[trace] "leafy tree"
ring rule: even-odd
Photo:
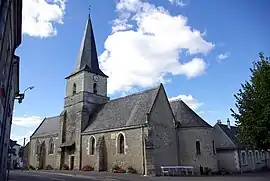
[[[240,142],[251,147],[265,150],[270,148],[270,66],[269,57],[265,57],[263,53],[260,53],[259,56],[260,60],[253,63],[253,68],[250,69],[251,73],[250,80],[241,85],[241,88],[238,93],[234,95],[236,102],[237,113],[231,109],[232,115],[236,120],[236,123],[238,127],[238,131],[237,136]]]

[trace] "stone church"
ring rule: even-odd
[[[115,165],[125,168],[132,166],[138,173],[148,175],[160,175],[160,166],[174,166],[179,165],[194,166],[197,173],[201,167],[208,167],[214,171],[217,170],[217,159],[214,139],[213,136],[213,128],[200,117],[181,100],[169,101],[164,88],[162,84],[154,88],[112,100],[107,95],[107,79],[109,78],[99,67],[98,58],[91,20],[89,15],[86,25],[75,69],[66,79],[66,95],[64,99],[64,108],[59,116],[45,118],[30,137],[30,150],[29,154],[30,164],[35,167],[44,168],[49,164],[55,169],[61,169],[65,165],[72,169],[81,169],[87,165],[92,166],[97,171],[109,171]]]

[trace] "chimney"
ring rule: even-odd
[[[217,124],[221,124],[221,120],[217,120]]]
[[[227,118],[227,125],[229,129],[231,129],[230,122],[229,118]]]

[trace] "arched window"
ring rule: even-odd
[[[200,143],[200,141],[196,141],[196,154],[199,155],[201,154]]]
[[[75,95],[76,93],[76,84],[74,82],[73,86],[73,90],[72,94]]]
[[[213,152],[214,156],[216,153],[215,143],[213,139],[212,144]]]
[[[93,91],[95,95],[97,92],[97,84],[95,82],[93,85]]]
[[[117,152],[120,154],[125,154],[125,149],[124,151],[125,147],[125,139],[123,134],[121,132],[118,136],[117,141]]]
[[[96,144],[95,137],[93,136],[91,136],[88,143],[89,155],[94,155],[95,153]]]
[[[40,152],[40,143],[38,139],[36,142],[36,154],[39,154]]]
[[[49,143],[49,149],[48,153],[50,154],[54,154],[54,142],[52,138],[50,138]]]

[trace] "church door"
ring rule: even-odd
[[[74,156],[71,156],[70,159],[70,170],[73,170],[74,166]]]

